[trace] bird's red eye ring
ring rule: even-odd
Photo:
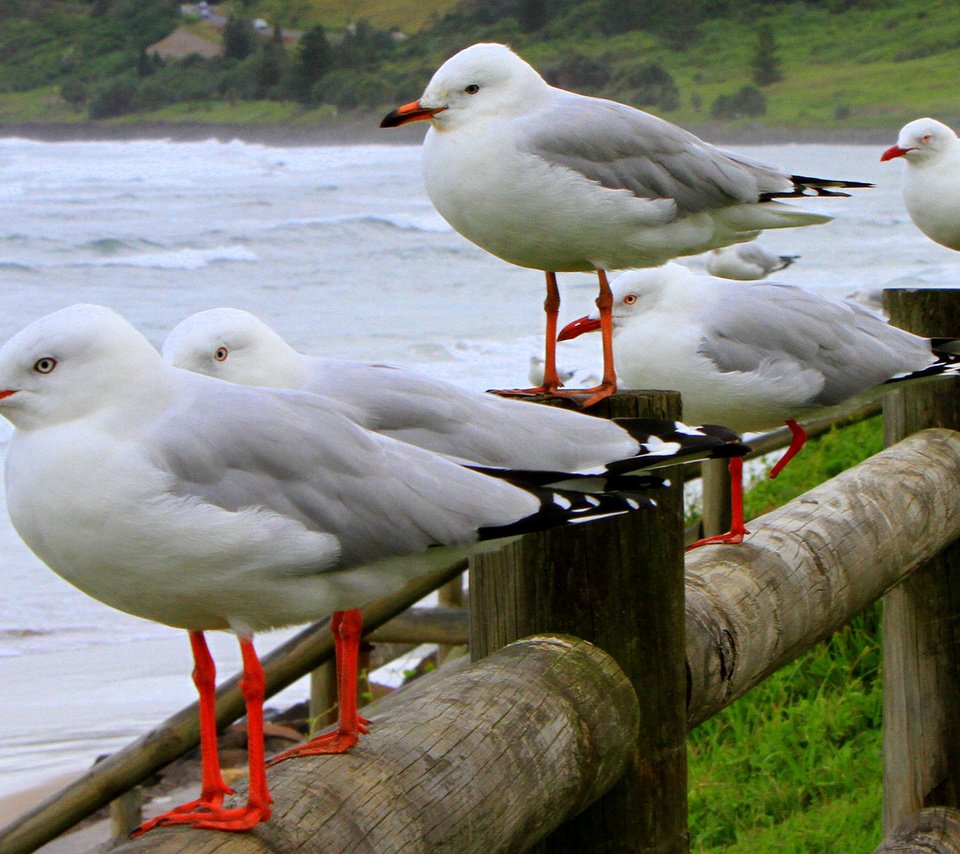
[[[214,356],[215,360],[222,362],[226,360],[229,354],[228,348],[221,346],[215,351]]]
[[[637,302],[639,298],[637,294],[631,294],[626,295],[623,299],[623,303],[626,305],[633,305]]]
[[[52,357],[42,357],[36,361],[33,367],[34,371],[41,374],[48,374],[52,372],[57,365],[57,360]]]

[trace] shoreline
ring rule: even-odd
[[[379,129],[379,115],[362,114],[326,123],[304,124],[237,124],[202,122],[85,122],[67,123],[45,122],[0,122],[0,137],[26,139],[45,142],[163,140],[178,142],[195,142],[213,139],[224,143],[232,140],[276,146],[362,145],[373,144],[402,145],[420,145],[427,129],[424,122],[398,132]],[[717,125],[705,125],[687,128],[704,140],[721,145],[754,145],[822,143],[848,145],[884,145],[896,138],[896,128],[842,129],[789,128],[756,126],[746,127],[729,127]]]

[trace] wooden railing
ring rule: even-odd
[[[231,851],[300,850],[453,851],[592,851],[687,852],[685,734],[890,591],[885,614],[885,841],[876,851],[915,850],[920,840],[939,839],[932,851],[960,851],[955,809],[960,788],[960,629],[960,413],[960,397],[955,380],[899,391],[886,408],[889,449],[751,523],[753,533],[743,545],[704,548],[683,558],[679,484],[660,497],[658,511],[528,536],[499,555],[482,556],[470,565],[470,636],[473,665],[395,699],[354,753],[285,763],[271,770],[276,816],[253,834],[230,837]],[[94,769],[96,795],[67,793],[0,834],[0,852],[28,852],[65,827],[58,803],[105,803],[196,742],[194,709],[107,761],[106,776]],[[960,292],[902,292],[889,298],[894,321],[928,335],[948,336],[960,328]],[[179,828],[158,830],[118,851],[223,851],[223,834]],[[610,414],[674,415],[678,402],[669,392],[616,396]],[[330,656],[323,627],[288,644],[303,673]],[[236,688],[221,689],[220,721],[227,723],[242,707]],[[380,603],[365,610],[368,626],[384,621],[410,603]],[[409,590],[411,602],[458,573],[453,568]],[[287,660],[268,676],[274,687],[296,679]],[[537,639],[503,650],[503,645],[529,634]]]

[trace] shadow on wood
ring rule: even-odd
[[[355,852],[419,854],[522,851],[594,801],[618,779],[628,764],[639,727],[638,703],[630,683],[610,656],[584,641],[564,636],[527,638],[420,692],[415,698],[374,719],[370,735],[348,754],[291,760],[270,770],[270,784],[275,801],[273,818],[246,835],[184,828],[161,828],[115,850],[119,852],[232,852]]]

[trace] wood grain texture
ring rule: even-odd
[[[629,676],[641,700],[641,734],[629,770],[605,798],[559,829],[536,850],[552,854],[621,851],[679,854],[688,850],[686,785],[682,495],[676,467],[659,470],[674,483],[669,489],[649,493],[658,503],[657,509],[528,536],[499,552],[470,560],[471,653],[475,660],[524,635],[545,631],[567,632],[588,639],[610,653]],[[619,394],[589,411],[609,417],[679,417],[677,393],[645,391]]]
[[[739,546],[707,546],[686,556],[686,634],[689,687],[688,723],[691,728],[706,720],[769,675],[848,622],[908,574],[960,537],[960,434],[949,430],[929,430],[916,434],[749,524],[752,534]]]
[[[906,815],[875,850],[873,854],[949,854],[960,854],[960,811],[943,807],[934,807]]]
[[[885,598],[883,624],[884,700],[884,830],[891,831],[904,816],[929,806],[960,807],[960,544],[954,543],[935,556]],[[926,427],[942,426],[960,430],[960,380],[948,379],[914,385],[887,396],[884,402],[885,439],[889,444]],[[921,335],[943,337],[960,335],[960,290],[901,290],[884,291],[885,306],[893,323]],[[951,486],[954,496],[960,487],[960,478]]]
[[[185,828],[160,829],[115,850],[121,852],[236,854],[360,852],[372,854],[466,854],[470,852],[519,852],[527,849],[569,816],[593,802],[624,773],[640,723],[637,699],[626,676],[610,656],[585,641],[563,636],[542,636],[518,642],[418,693],[416,698],[373,718],[370,735],[348,754],[292,760],[270,770],[269,780],[275,803],[274,818],[247,834],[230,834]]]

